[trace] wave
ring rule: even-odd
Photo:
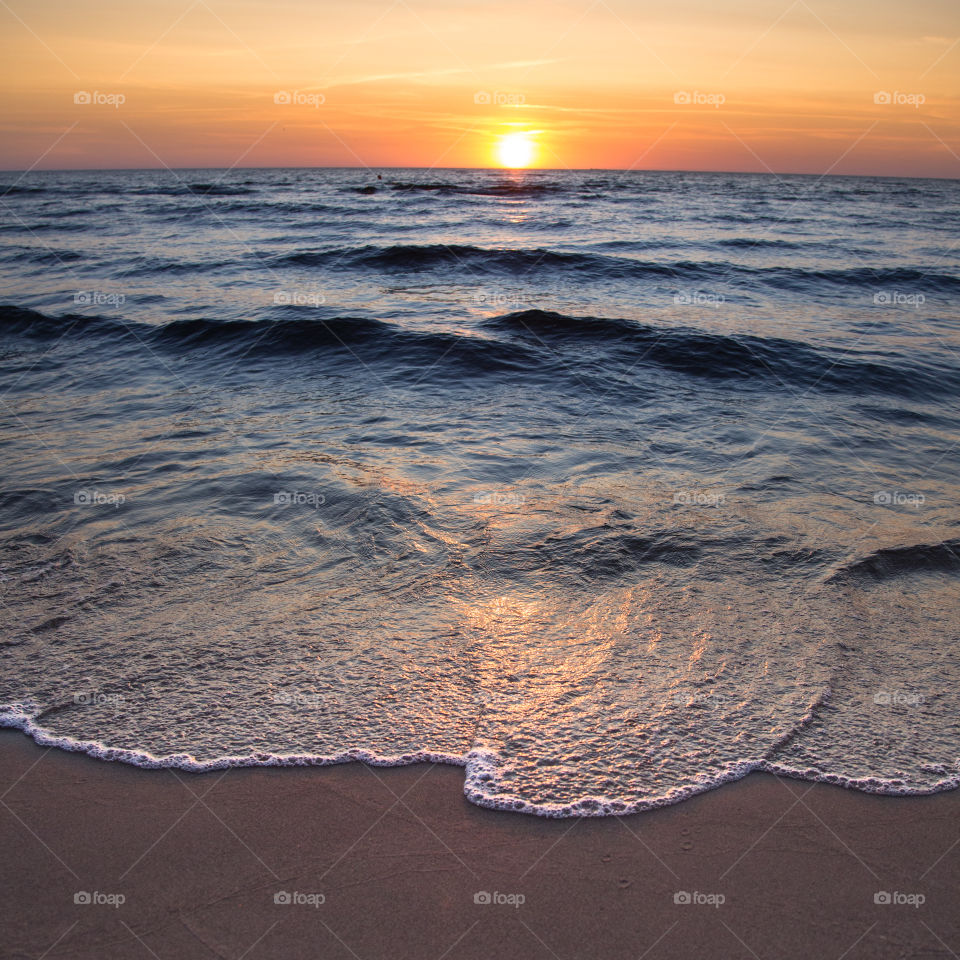
[[[540,249],[492,250],[458,244],[432,244],[428,245],[394,245],[383,247],[370,245],[357,248],[336,248],[324,251],[300,252],[274,258],[271,265],[280,266],[284,265],[415,271],[454,265],[467,266],[487,271],[518,272],[543,267],[582,267],[593,264],[600,265],[607,258],[586,254],[567,253]]]
[[[629,368],[657,367],[687,376],[716,380],[751,381],[788,390],[803,387],[827,392],[876,393],[916,399],[960,394],[960,369],[943,364],[879,361],[820,351],[811,346],[787,339],[717,334],[684,327],[655,327],[615,318],[577,317],[534,309],[491,318],[478,324],[483,336],[413,330],[367,317],[288,316],[304,308],[281,308],[287,315],[277,319],[224,321],[201,318],[150,325],[82,315],[52,317],[14,306],[0,306],[0,330],[43,338],[75,337],[80,334],[138,341],[180,353],[202,349],[214,356],[336,355],[341,359],[406,367],[436,364],[469,368],[472,372],[586,370],[590,360],[584,346],[599,355],[601,369],[607,371],[613,363],[626,362]]]
[[[57,219],[43,220],[31,223],[27,223],[22,221],[0,224],[0,233],[33,235],[39,232],[71,233],[78,232],[85,232],[89,230],[89,225],[85,222],[64,222],[58,214]],[[15,259],[11,257],[6,259]]]
[[[848,777],[809,768],[797,769],[767,756],[731,761],[721,768],[705,772],[682,785],[639,800],[624,800],[608,796],[585,796],[566,804],[533,801],[490,789],[496,783],[500,757],[494,750],[475,748],[462,755],[423,750],[392,756],[353,746],[331,755],[258,753],[224,756],[202,761],[186,753],[157,756],[145,750],[109,746],[95,740],[81,740],[47,730],[37,722],[43,716],[33,704],[0,704],[0,728],[20,730],[41,746],[83,753],[103,761],[124,763],[144,769],[177,769],[196,774],[235,768],[331,766],[354,762],[381,767],[405,766],[420,763],[443,764],[465,768],[464,797],[476,806],[549,818],[620,816],[670,806],[739,779],[757,771],[813,782],[822,782],[879,795],[927,795],[960,788],[960,774],[949,775],[921,786],[908,787],[899,779],[886,780],[879,777]],[[782,741],[796,737],[814,722],[820,702],[814,702],[798,717]]]
[[[262,216],[267,216],[275,214],[294,215],[301,215],[315,213],[335,214],[339,217],[354,216],[361,208],[351,207],[315,201],[305,202],[281,201],[264,202],[260,199],[227,202],[217,207],[217,211],[242,212],[252,212]]]
[[[399,181],[396,180],[347,188],[349,192],[364,195],[372,195],[388,190],[402,194],[425,194],[444,197],[465,196],[515,198],[519,199],[544,197],[567,192],[567,188],[555,183],[501,181],[488,184],[457,183],[448,181]]]
[[[9,185],[0,184],[0,196],[28,195],[45,193],[48,192],[46,187],[13,184]]]
[[[149,186],[131,189],[125,192],[133,195],[146,196],[156,195],[161,196],[186,196],[190,195],[209,196],[233,196],[254,194],[259,192],[251,186],[198,182],[196,183],[184,183],[168,186]]]
[[[47,265],[61,264],[67,262],[73,262],[85,259],[84,255],[78,251],[49,248],[38,249],[23,247],[2,257],[6,262],[20,262]]]
[[[916,574],[942,573],[953,574],[960,572],[960,539],[952,539],[933,544],[919,544],[879,549],[865,556],[844,564],[829,577],[827,582],[841,582],[871,580],[881,582],[894,578]]]
[[[278,266],[289,265],[352,269],[370,269],[394,271],[421,271],[444,267],[458,266],[485,273],[528,273],[538,269],[567,269],[598,278],[659,277],[670,279],[705,279],[722,275],[723,271],[735,269],[732,265],[702,264],[685,261],[670,263],[648,262],[602,254],[577,253],[539,248],[498,249],[451,243],[445,244],[347,247],[316,251],[304,251],[275,258],[271,265]]]
[[[876,289],[886,285],[908,287],[922,284],[922,289],[946,292],[960,291],[960,278],[952,274],[934,273],[918,267],[827,269],[812,269],[784,266],[753,267],[725,261],[653,261],[609,254],[576,252],[541,248],[486,248],[461,244],[430,244],[350,247],[340,247],[314,251],[303,251],[272,258],[271,266],[295,266],[396,271],[421,271],[458,266],[485,273],[517,274],[549,269],[575,270],[578,276],[600,279],[660,279],[684,283],[754,283],[807,292],[828,285],[834,288]],[[737,240],[737,246],[751,246],[753,241]]]
[[[440,363],[455,367],[467,367],[472,373],[533,369],[539,362],[534,352],[512,344],[450,334],[415,332],[371,318],[357,317],[302,318],[255,321],[220,321],[203,318],[174,321],[161,325],[123,322],[107,318],[72,315],[56,318],[16,307],[0,306],[0,329],[46,339],[58,339],[62,336],[98,336],[117,342],[138,342],[180,354],[203,349],[206,355],[221,358],[287,356],[336,356],[339,360],[383,364],[393,367],[420,367]]]
[[[353,226],[357,226],[356,216],[362,209],[315,202],[296,203],[292,202],[264,202],[258,199],[249,199],[233,194],[224,194],[215,206],[196,202],[195,197],[178,193],[170,195],[170,199],[149,203],[145,201],[143,210],[160,223],[181,223],[186,216],[194,216],[208,212],[216,216],[227,214],[249,214],[256,217],[261,223],[266,222],[272,217],[282,221],[291,230],[303,228],[315,230],[316,220],[311,214],[321,214],[339,219],[351,218]],[[299,240],[300,236],[288,235],[269,241],[288,245]]]
[[[567,192],[567,188],[559,184],[551,182],[501,180],[491,183],[472,184],[447,181],[426,182],[408,181],[390,181],[388,184],[392,190],[403,192],[426,192],[451,195],[464,195],[506,197],[538,197]]]
[[[176,259],[154,257],[147,260],[141,257],[133,258],[129,267],[122,268],[122,275],[129,277],[142,277],[161,276],[169,274],[180,275],[188,275],[235,267],[235,262],[227,260],[213,260],[201,262]],[[176,217],[174,223],[181,218]]]
[[[193,183],[186,185],[186,189],[191,193],[200,195],[225,196],[246,195],[256,193],[256,190],[248,186],[236,186],[216,183],[212,184],[208,183]]]
[[[726,238],[714,241],[715,246],[741,249],[771,249],[796,250],[814,247],[822,247],[823,243],[815,242],[800,242],[777,239],[740,237]]]
[[[690,567],[700,559],[705,544],[664,531],[642,536],[628,526],[604,525],[579,530],[573,534],[559,533],[526,543],[513,545],[502,552],[483,554],[483,567],[494,563],[499,576],[521,580],[527,575],[538,579],[547,571],[556,583],[568,578],[572,585],[590,581],[618,581],[635,576],[644,567],[655,564],[671,567]]]
[[[548,344],[616,344],[618,352],[636,363],[654,364],[688,375],[718,379],[779,381],[784,386],[807,386],[825,390],[850,391],[869,390],[900,396],[934,396],[945,390],[955,394],[960,388],[960,368],[914,364],[904,360],[899,364],[852,358],[850,352],[839,354],[821,352],[806,344],[786,339],[723,335],[686,328],[644,326],[631,321],[607,318],[575,317],[539,310],[526,310],[486,320],[484,327],[509,332],[517,338]]]

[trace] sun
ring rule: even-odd
[[[515,132],[503,136],[499,139],[497,150],[501,166],[508,168],[523,168],[529,166],[533,159],[534,151],[534,142],[529,134],[522,132]]]

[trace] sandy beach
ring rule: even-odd
[[[960,960],[960,3],[635,3],[628,0],[239,3],[0,1],[0,531],[0,960]]]
[[[551,820],[476,808],[462,798],[462,771],[453,767],[245,769],[203,775],[150,771],[39,747],[17,732],[0,734],[4,892],[2,946],[6,957],[107,958],[418,958],[842,958],[952,957],[960,946],[960,797],[955,793],[906,798],[870,796],[828,786],[755,775],[669,808],[622,818]]]

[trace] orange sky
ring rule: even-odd
[[[6,0],[0,5],[1,165],[4,169],[187,166],[486,166],[499,164],[498,141],[506,133],[526,131],[534,145],[533,166],[725,170],[960,177],[960,5],[954,0],[855,0],[716,3],[698,0],[663,3],[592,0],[505,3],[500,0],[352,0],[348,3],[250,0],[148,0],[90,3],[79,0]]]

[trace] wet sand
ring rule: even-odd
[[[825,958],[829,960],[956,957],[960,950],[960,792],[913,798],[876,797],[823,785],[756,775],[675,806],[623,818],[548,820],[475,808],[462,797],[463,771],[452,767],[371,768],[356,764],[328,768],[235,770],[204,775],[149,771],[38,747],[19,732],[0,732],[0,836],[3,888],[0,951],[4,957],[191,960],[209,958],[318,958],[376,960],[647,958]],[[881,892],[894,903],[875,902]]]

